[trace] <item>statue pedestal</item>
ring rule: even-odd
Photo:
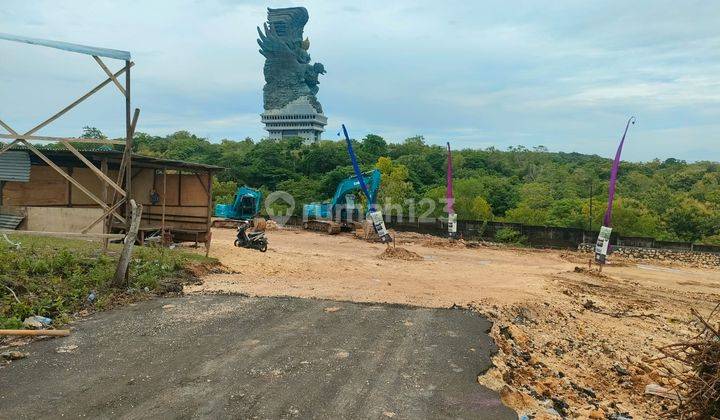
[[[279,109],[275,109],[267,110],[261,114],[263,124],[271,139],[280,139],[288,137],[300,137],[310,141],[318,141],[327,123],[327,118],[323,113],[318,113],[310,103],[307,97],[302,97]]]

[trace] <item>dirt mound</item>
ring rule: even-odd
[[[257,218],[253,219],[253,227],[255,231],[259,231],[261,232],[266,230],[268,221],[266,221],[266,219],[259,217],[261,218]]]
[[[602,273],[598,270],[585,268],[579,266],[575,266],[574,271],[576,273],[581,273],[600,278],[608,278],[608,276]]]
[[[379,258],[386,260],[392,259],[410,261],[419,261],[424,259],[422,256],[414,252],[401,247],[387,247],[381,255],[380,253]]]
[[[441,248],[466,248],[467,246],[466,242],[462,239],[456,240],[450,240],[450,239],[427,234],[423,234],[411,232],[400,232],[395,236],[397,243],[408,244],[419,244],[426,247]]]
[[[280,227],[276,221],[272,220],[267,220],[265,226],[265,230],[268,231],[274,231],[280,229]]]

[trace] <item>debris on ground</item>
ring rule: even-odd
[[[324,307],[324,312],[329,313],[333,313],[338,311],[342,308],[338,307],[326,307],[325,309]]]
[[[690,339],[664,346],[660,348],[662,355],[655,360],[661,362],[664,373],[672,382],[674,386],[671,390],[655,384],[647,385],[646,393],[672,399],[679,400],[671,412],[681,418],[706,418],[711,419],[720,418],[720,304],[718,304],[707,317],[703,317],[696,309],[691,310],[694,318],[691,322],[699,332]]]
[[[504,402],[529,418],[547,416],[550,409],[562,417],[577,418],[666,418],[672,415],[671,408],[678,395],[676,389],[682,380],[663,373],[663,365],[657,358],[658,348],[684,337],[695,346],[689,322],[680,322],[687,317],[686,309],[691,301],[702,298],[700,294],[679,292],[654,286],[639,287],[638,283],[605,275],[599,277],[585,270],[575,270],[555,277],[552,302],[528,302],[524,305],[495,306],[490,312],[486,306],[476,305],[477,309],[495,322],[491,333],[500,350],[493,360],[495,367],[479,378],[479,383],[500,391]],[[720,341],[716,338],[717,350],[708,352],[708,360],[715,356],[715,375],[720,364]],[[715,382],[705,376],[701,382],[720,384],[720,377],[715,377]],[[661,315],[647,314],[649,310]]]
[[[27,328],[41,329],[47,327],[52,323],[52,319],[50,318],[39,316],[31,316],[26,318],[23,322],[23,326]]]
[[[657,396],[664,398],[678,400],[679,398],[677,393],[673,392],[669,389],[655,383],[652,383],[645,386],[645,394]]]
[[[276,221],[272,220],[267,220],[265,224],[265,231],[274,231],[280,229],[280,226]]]
[[[67,345],[59,347],[56,350],[57,353],[71,353],[75,351],[78,347],[77,345]]]
[[[454,240],[452,239],[439,237],[433,235],[410,232],[402,232],[395,235],[396,239],[396,242],[403,244],[415,244],[419,243],[423,246],[435,248],[462,248],[471,247],[465,240],[461,239]]]
[[[573,269],[575,273],[581,273],[601,278],[607,278],[607,276],[598,270],[596,269],[590,269],[583,267],[577,266]]]
[[[16,360],[26,358],[29,354],[18,351],[3,351],[5,352],[0,353],[0,357],[1,357],[5,360]]]
[[[389,246],[385,248],[382,254],[380,254],[378,258],[385,260],[389,260],[393,259],[397,260],[414,261],[420,261],[425,259],[422,256],[414,252],[402,247],[395,247]]]

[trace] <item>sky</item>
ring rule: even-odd
[[[143,1],[4,0],[0,13],[0,32],[130,51],[136,64],[132,72],[133,106],[141,108],[138,131],[162,136],[184,129],[213,141],[265,137],[259,115],[262,111],[263,58],[258,52],[256,28],[266,20],[266,7],[305,6],[311,18],[305,28],[313,61],[323,63],[328,73],[321,77],[319,99],[329,120],[323,138],[334,139],[341,123],[345,123],[354,139],[373,133],[393,142],[421,134],[432,145],[450,141],[454,149],[542,145],[553,151],[576,152],[612,157],[628,117],[635,115],[637,123],[630,131],[622,158],[641,162],[653,159],[719,160],[720,124],[720,2],[714,1],[425,1],[191,1],[187,0]],[[105,79],[105,75],[90,56],[0,40],[0,118],[18,131],[28,130]],[[113,138],[124,135],[124,99],[112,84],[38,134],[75,137],[85,125],[96,126]],[[120,61],[104,59],[114,72],[123,66]]]

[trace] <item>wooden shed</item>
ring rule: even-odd
[[[140,232],[141,241],[148,235],[165,231],[176,241],[195,241],[209,245],[212,210],[212,177],[222,167],[163,159],[133,154],[132,159],[131,190],[133,200],[143,205]],[[0,175],[0,214],[5,214],[6,224],[23,217],[17,225],[18,230],[53,232],[73,232],[86,230],[93,221],[103,217],[104,210],[86,194],[33,153],[16,148],[2,165],[8,174],[4,178]],[[107,184],[73,153],[64,149],[43,148],[42,152],[71,177],[109,205],[117,201],[112,197],[117,192]],[[112,179],[116,179],[123,156],[122,151],[99,149],[81,151],[82,155],[98,169]],[[96,223],[87,233],[122,232],[128,227],[114,219],[113,223]]]

